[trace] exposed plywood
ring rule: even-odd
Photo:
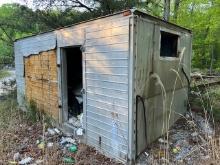
[[[50,50],[52,51],[43,52],[37,55],[32,55],[28,57],[25,58],[25,88],[26,94],[25,94],[28,101],[34,101],[39,109],[56,119],[58,119],[59,115],[58,104],[58,91],[57,74],[56,59],[56,51],[54,50]]]

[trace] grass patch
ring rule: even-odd
[[[10,73],[6,70],[0,70],[0,79],[2,79],[6,77],[10,76]]]
[[[14,118],[18,119],[19,110],[17,109],[16,92],[11,92],[9,95],[5,96],[4,96],[3,100],[0,100],[0,128],[2,129],[6,129],[10,126],[10,122],[14,121]]]
[[[220,87],[218,86],[214,86],[216,87],[208,87],[205,89],[201,91],[198,90],[200,89],[192,88],[193,89],[191,90],[198,94],[196,95],[191,95],[190,99],[192,107],[197,109],[198,110],[200,109],[202,113],[206,112],[212,115],[213,115],[215,121],[218,122],[220,121],[220,101],[219,103],[220,97]]]

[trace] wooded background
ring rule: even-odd
[[[132,8],[138,8],[150,14],[192,30],[193,34],[193,53],[192,64],[193,68],[208,69],[212,68],[220,72],[220,0],[33,0],[33,6],[30,8],[17,4],[5,4],[0,7],[0,65],[9,64],[13,64],[14,62],[13,44],[15,40],[26,36],[68,25],[101,16],[113,13],[122,10]]]

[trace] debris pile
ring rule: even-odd
[[[94,149],[87,146],[83,144],[80,144],[80,138],[74,138],[73,135],[66,134],[57,128],[48,128],[44,133],[44,129],[42,125],[38,123],[38,124],[31,126],[19,124],[19,128],[15,133],[13,138],[8,138],[9,141],[6,143],[12,143],[4,151],[6,156],[1,160],[0,159],[0,164],[12,164],[10,165],[17,164],[23,165],[30,164],[34,165],[53,164],[119,164],[114,161],[100,154]]]
[[[81,86],[75,89],[76,90],[69,89],[69,93],[70,93],[68,98],[71,100],[69,100],[68,115],[68,122],[73,128],[74,126],[74,131],[75,135],[82,136],[83,134],[83,99],[82,88]]]
[[[12,71],[8,71],[10,74],[11,75],[0,80],[0,100],[4,98],[2,97],[8,94],[16,88],[15,72],[14,70]]]
[[[201,114],[196,113],[192,112],[193,113],[188,113],[183,117],[176,122],[174,126],[170,129],[168,139],[166,136],[159,138],[157,142],[153,143],[146,152],[141,155],[140,156],[137,162],[141,164],[166,164],[164,163],[173,164],[198,164],[198,162],[207,161],[211,158],[209,153],[210,149],[210,142],[214,137],[215,133],[213,127],[210,123],[209,119],[205,119],[207,118]]]

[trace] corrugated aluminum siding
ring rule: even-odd
[[[128,87],[129,89],[128,80],[129,48],[129,17],[116,18],[117,19],[111,19],[105,24],[100,22],[100,24],[94,24],[85,29],[85,68],[86,97],[86,133],[87,143],[106,153],[124,161],[127,159],[128,145]]]

